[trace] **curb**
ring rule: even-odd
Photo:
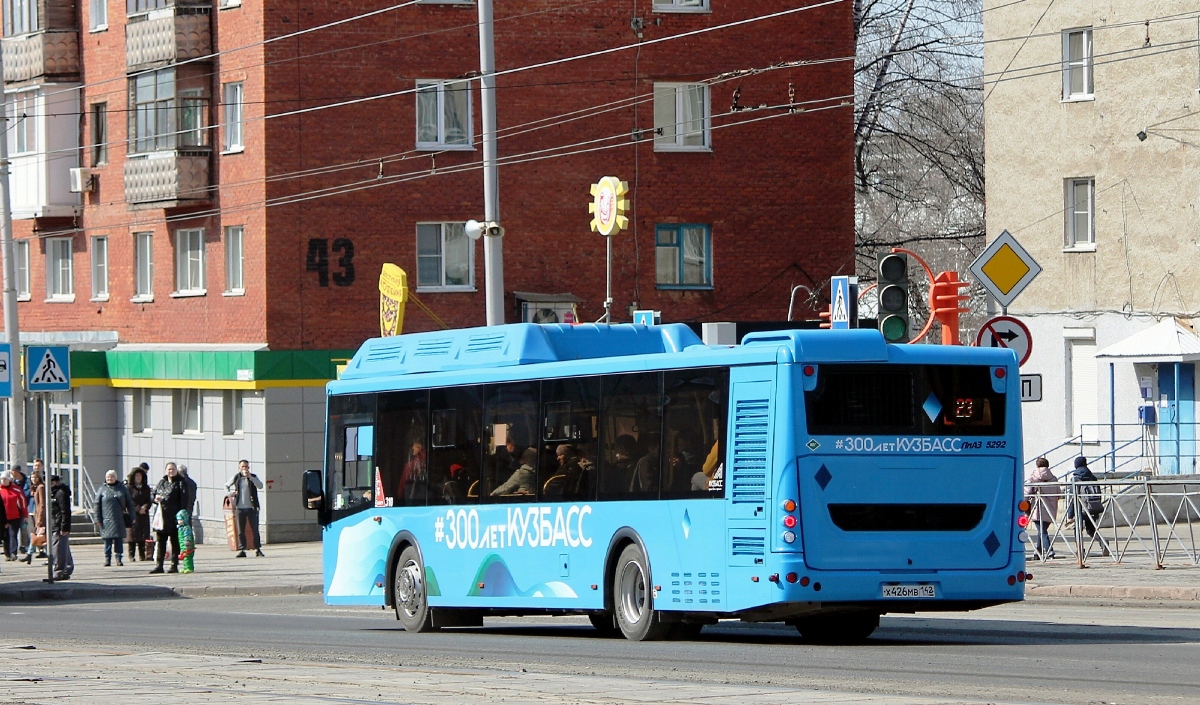
[[[1036,597],[1067,598],[1087,598],[1139,600],[1200,601],[1200,587],[1151,587],[1095,585],[1055,585],[1027,588],[1026,595]]]
[[[106,586],[102,585],[60,586],[57,584],[22,588],[0,588],[0,604],[57,601],[149,600],[154,599],[253,596],[319,595],[323,593],[323,585],[282,585],[225,587],[209,586],[182,587],[154,586]]]

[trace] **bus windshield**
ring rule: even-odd
[[[898,434],[936,436],[999,436],[1005,433],[1005,394],[994,390],[991,367],[956,365],[825,365],[819,367],[816,388],[804,394],[808,429],[811,435],[844,435]]]

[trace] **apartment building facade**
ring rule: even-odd
[[[1195,363],[1200,342],[1191,328],[1200,308],[1200,294],[1193,284],[1200,273],[1200,219],[1196,210],[1200,153],[1200,58],[1197,47],[1200,11],[1187,0],[1065,0],[1050,5],[987,0],[984,13],[988,238],[1009,229],[1045,269],[1008,311],[1028,323],[1034,340],[1032,356],[1021,372],[1042,375],[1042,401],[1023,404],[1027,451],[1032,457],[1074,438],[1072,453],[1115,458],[1118,470],[1195,473]],[[1125,445],[1136,440],[1147,449],[1142,451]]]
[[[2,0],[5,100],[12,163],[22,341],[71,344],[77,387],[53,400],[50,431],[36,431],[31,407],[30,438],[50,438],[57,453],[98,479],[106,468],[176,460],[190,466],[202,489],[199,517],[210,532],[219,533],[221,488],[239,458],[248,458],[269,483],[263,528],[274,541],[316,535],[299,499],[300,472],[322,464],[323,385],[361,342],[378,332],[378,272],[389,261],[408,271],[410,287],[434,316],[409,306],[405,331],[484,324],[483,246],[465,236],[464,221],[483,218],[477,7],[470,1],[284,3],[277,0]],[[613,240],[614,319],[627,321],[632,307],[662,310],[664,320],[784,319],[793,285],[821,286],[833,274],[853,271],[852,112],[853,27],[849,8],[836,5],[801,11],[784,0],[644,0],[633,3],[514,0],[497,7],[495,23],[506,320],[597,320],[603,312],[606,242],[588,229],[589,185],[610,174],[630,183],[631,227]]]

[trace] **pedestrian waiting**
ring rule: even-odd
[[[167,543],[171,543],[171,566],[168,572],[179,573],[180,542],[176,524],[176,518],[179,512],[185,508],[188,497],[187,487],[174,462],[167,462],[164,475],[154,489],[155,516],[151,520],[151,528],[155,531],[156,545],[155,552],[156,566],[150,573],[163,573]]]
[[[74,568],[73,557],[69,543],[72,525],[71,489],[56,475],[50,475],[50,494],[51,522],[50,531],[55,580],[66,580],[70,578]]]
[[[152,541],[149,512],[153,502],[152,492],[147,479],[147,472],[143,465],[135,466],[130,472],[126,481],[126,488],[132,502],[134,510],[131,516],[132,522],[129,531],[129,557],[131,561],[141,560],[146,562],[147,544]]]
[[[0,476],[0,508],[2,515],[4,530],[4,551],[6,561],[15,561],[19,558],[18,553],[21,529],[28,516],[28,506],[24,492],[14,482],[14,477],[11,470],[5,470]]]
[[[249,461],[244,459],[239,462],[239,470],[226,485],[228,496],[233,500],[236,517],[238,557],[246,557],[246,551],[252,547],[257,557],[263,557],[259,527],[259,508],[258,491],[264,487],[263,483],[255,474],[251,473]]]
[[[114,551],[118,567],[123,565],[123,541],[132,522],[134,507],[126,487],[118,481],[118,473],[114,468],[106,472],[105,482],[97,491],[95,498],[94,519],[104,541],[105,567],[111,567]]]

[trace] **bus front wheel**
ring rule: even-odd
[[[632,641],[659,640],[668,636],[671,625],[660,621],[653,607],[653,594],[651,590],[648,561],[642,549],[635,544],[630,544],[622,550],[614,573],[613,600],[617,626],[625,637]]]
[[[863,643],[879,626],[880,614],[872,612],[856,612],[807,618],[796,622],[795,626],[805,640],[816,644],[840,645]]]
[[[407,632],[429,632],[435,629],[428,603],[424,575],[424,570],[418,550],[413,546],[408,546],[401,553],[396,565],[394,583],[394,601],[397,618]]]

